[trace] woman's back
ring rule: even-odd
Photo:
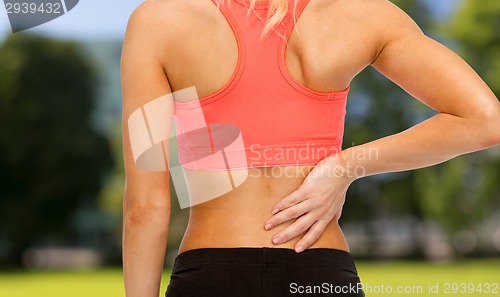
[[[361,22],[362,10],[350,1],[297,1],[303,4],[307,4],[297,21],[298,34],[295,29],[289,36],[285,59],[289,74],[305,88],[318,92],[339,92],[347,89],[352,78],[372,61],[376,53],[370,35]],[[264,230],[264,223],[270,218],[272,207],[282,199],[298,188],[314,165],[282,166],[249,169],[248,176],[243,183],[235,189],[215,199],[191,207],[189,224],[179,250],[181,252],[191,249],[207,247],[268,246],[293,248],[303,234],[283,244],[273,245],[272,236],[292,223],[288,222],[268,231]],[[169,40],[163,56],[163,64],[171,87],[173,91],[195,86],[199,97],[204,98],[223,88],[231,79],[237,68],[239,51],[235,34],[226,18],[231,9],[242,9],[245,1],[231,1],[225,14],[217,13],[217,6],[210,0],[194,1],[170,1],[164,5],[165,15],[171,15],[175,11],[173,19],[166,20],[163,26],[170,27],[164,38]],[[327,247],[348,250],[347,244],[337,223],[334,219],[312,247]],[[262,71],[266,71],[266,65],[262,65]],[[259,3],[261,8],[268,3]],[[277,117],[281,110],[275,110]],[[316,121],[313,116],[309,121]],[[256,17],[250,13],[249,18]]]

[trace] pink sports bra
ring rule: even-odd
[[[175,102],[175,110],[174,114],[180,163],[186,168],[196,170],[220,170],[275,166],[315,164],[324,158],[340,151],[343,137],[346,100],[349,90],[325,93],[312,90],[300,84],[287,70],[285,59],[286,43],[282,37],[288,40],[294,26],[293,13],[294,0],[289,0],[289,10],[282,22],[274,28],[279,34],[273,31],[260,42],[259,37],[264,27],[267,16],[268,2],[258,2],[248,16],[249,0],[234,0],[233,4],[221,4],[220,9],[234,33],[238,47],[238,59],[236,69],[228,83],[221,89],[211,95],[187,102]],[[309,0],[298,0],[296,10],[297,20]]]

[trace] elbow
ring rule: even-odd
[[[493,129],[494,129],[494,135],[491,140],[492,141],[491,144],[493,146],[499,145],[500,143],[500,115],[496,125]]]
[[[493,134],[489,140],[489,147],[492,147],[500,144],[500,123],[499,123],[494,130]]]
[[[144,228],[148,229],[152,228],[157,229],[161,229],[168,228],[170,217],[170,207],[153,208],[155,207],[130,207],[124,212],[123,217],[124,225],[125,227]]]
[[[139,217],[162,216],[168,216],[170,213],[170,203],[135,203],[125,202],[126,207],[124,209],[124,214]]]
[[[124,192],[123,215],[123,219],[130,223],[150,222],[158,222],[158,224],[163,224],[169,220],[171,207],[169,195],[162,193],[144,193],[144,195],[132,195],[126,191]]]
[[[128,204],[126,208],[125,214],[131,214],[139,216],[145,216],[145,217],[153,215],[165,215],[163,214],[169,215],[170,213],[170,205],[154,206],[156,205],[132,205]]]
[[[492,147],[500,144],[500,107],[495,111],[491,111],[486,115],[482,117],[481,122],[483,123],[481,131],[483,133],[477,133],[483,135],[482,140],[482,145],[486,148]]]

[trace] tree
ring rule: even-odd
[[[443,32],[459,43],[458,48],[462,57],[464,57],[482,77],[498,97],[500,96],[500,1],[492,0],[476,1],[466,0],[457,12],[451,21],[450,25],[442,29]]]
[[[94,129],[92,120],[95,92],[98,81],[95,71],[85,55],[74,42],[57,40],[21,33],[10,35],[0,47],[0,219],[0,241],[6,242],[12,248],[0,255],[0,260],[18,261],[24,249],[32,245],[50,243],[69,243],[65,239],[70,238],[70,219],[75,209],[80,206],[93,206],[104,175],[113,164],[107,140]]]

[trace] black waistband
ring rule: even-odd
[[[174,263],[173,270],[179,269],[190,265],[209,264],[241,264],[264,265],[270,264],[305,265],[341,265],[356,269],[352,255],[348,252],[342,250],[330,248],[310,248],[300,253],[296,253],[293,249],[287,248],[257,247],[236,247],[234,248],[203,248],[188,250],[177,255]]]

